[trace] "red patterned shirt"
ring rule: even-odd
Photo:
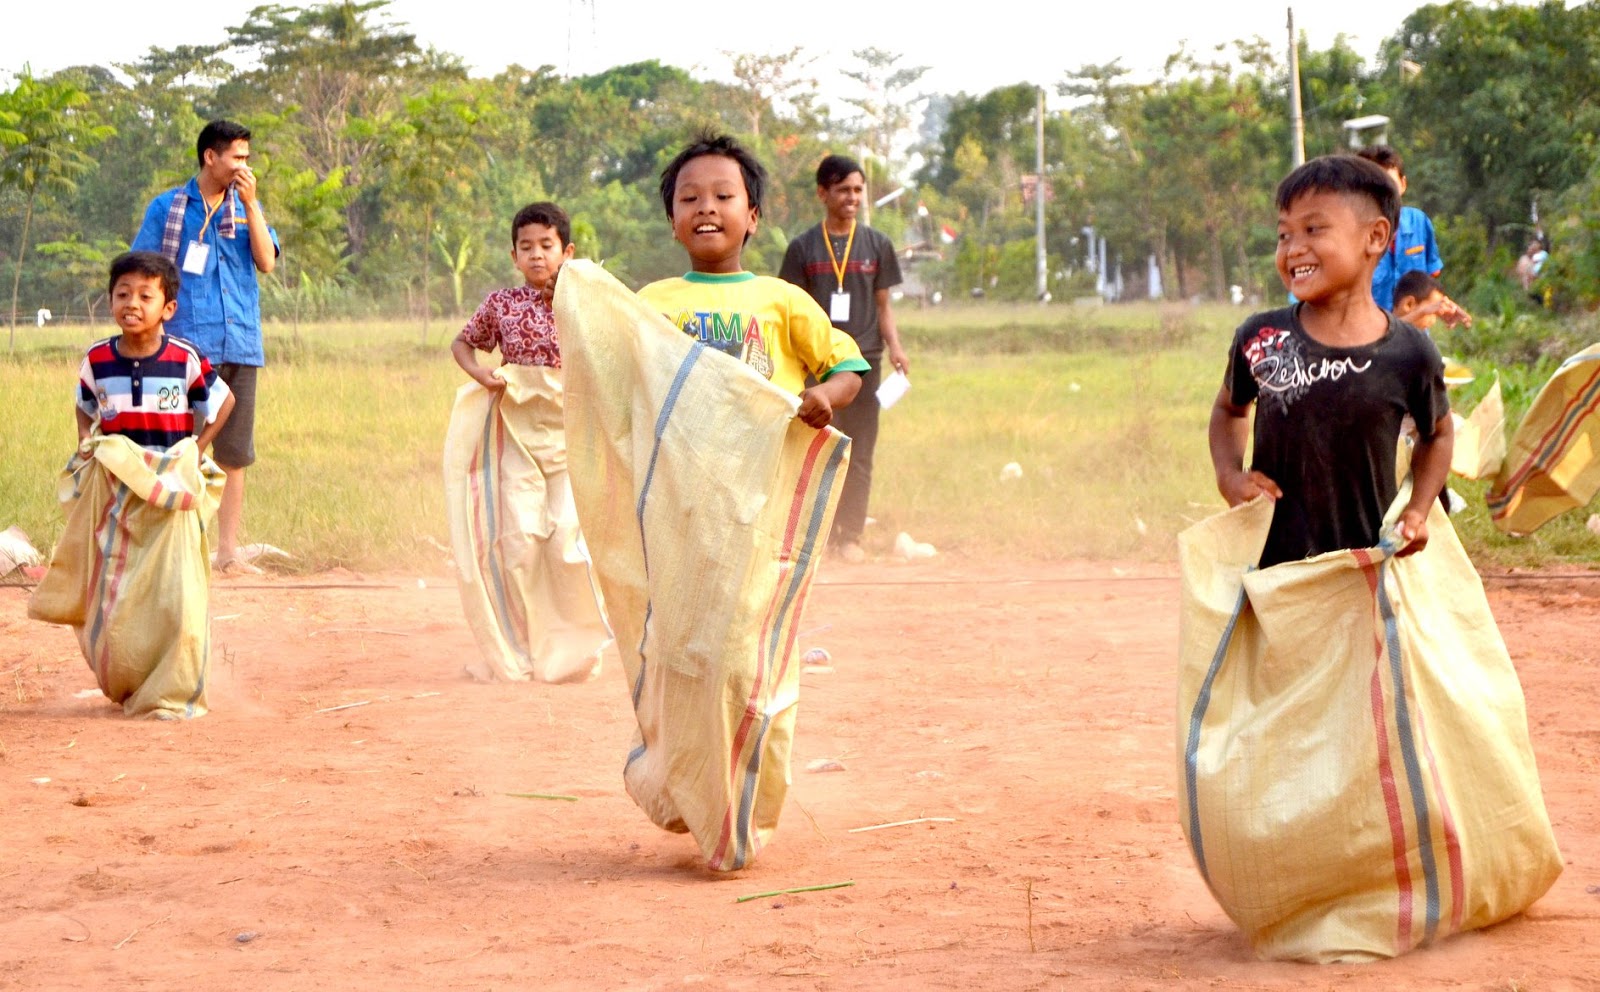
[[[499,348],[504,362],[508,364],[561,367],[558,336],[553,311],[540,291],[526,285],[491,292],[457,337],[483,352]]]

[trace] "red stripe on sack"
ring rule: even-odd
[[[1415,716],[1437,803],[1442,818],[1452,890],[1451,921],[1451,933],[1460,931],[1464,908],[1464,867],[1461,855],[1461,843],[1447,796],[1443,789],[1438,770],[1424,724],[1421,706],[1415,709]]]
[[[1533,454],[1509,479],[1503,492],[1509,494],[1525,483],[1527,476],[1543,463],[1545,451],[1552,439],[1565,431],[1575,431],[1585,418],[1600,405],[1600,391],[1596,391],[1594,397],[1586,403],[1587,408],[1575,415],[1571,413],[1574,404],[1584,406],[1585,395],[1596,386],[1596,380],[1600,378],[1600,366],[1596,371],[1576,392],[1572,401],[1562,407],[1562,414],[1555,419],[1551,426],[1533,447]],[[1502,508],[1499,512],[1491,515],[1495,520],[1505,516],[1507,508]],[[1555,447],[1558,452],[1566,447],[1569,442],[1564,439]]]
[[[1387,715],[1381,677],[1384,654],[1382,635],[1374,631],[1375,663],[1370,683],[1370,696],[1374,719],[1380,778],[1391,834],[1398,898],[1397,953],[1410,949],[1413,908],[1413,897],[1404,822],[1389,750]],[[1371,592],[1376,596],[1379,577],[1369,554],[1363,550],[1354,550],[1353,554],[1361,566]]]
[[[101,554],[99,535],[104,533],[109,523],[111,511],[115,502],[113,497],[108,497],[99,521],[91,535],[91,541],[95,550],[88,585],[91,590],[97,590],[103,578],[109,553]],[[101,686],[105,685],[103,666],[93,657],[87,659],[91,667],[96,673]],[[104,615],[104,601],[96,594],[94,604],[100,615]],[[99,465],[90,465],[87,471],[100,471]]]
[[[757,713],[756,700],[765,681],[759,676],[766,663],[765,653],[766,635],[783,594],[783,580],[793,567],[789,560],[792,553],[794,538],[804,506],[812,474],[828,432],[819,431],[807,452],[785,527],[780,560],[783,564],[758,635],[758,675],[753,685],[743,718],[736,732],[730,755],[730,783],[735,799],[725,808],[724,822],[712,861],[721,864],[734,831],[734,818],[741,790],[738,781],[743,771],[739,758]]]

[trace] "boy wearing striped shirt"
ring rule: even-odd
[[[112,316],[122,333],[91,345],[80,367],[76,416],[80,442],[92,435],[97,425],[102,435],[121,434],[145,448],[164,451],[198,431],[197,444],[203,453],[226,421],[236,402],[226,385],[192,343],[165,333],[164,324],[177,312],[179,276],[176,266],[164,256],[154,252],[127,252],[112,261],[109,284]]]

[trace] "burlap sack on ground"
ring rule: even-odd
[[[710,868],[728,871],[746,866],[776,828],[789,782],[790,752],[798,699],[796,633],[847,465],[848,440],[833,430],[817,431],[794,419],[796,398],[774,387],[743,363],[707,348],[675,329],[597,266],[575,261],[562,268],[555,304],[566,370],[566,429],[574,493],[623,659],[639,727],[623,773],[628,792],[658,826],[693,833]]]
[[[1566,360],[1539,393],[1514,435],[1504,467],[1485,498],[1494,524],[1503,531],[1515,535],[1529,534],[1564,511],[1586,505],[1600,489],[1600,415],[1600,345],[1594,345]]]
[[[1476,480],[1487,478],[1499,473],[1507,452],[1501,385],[1498,378],[1469,416],[1463,419],[1457,416],[1452,452],[1451,471],[1465,478]]]
[[[206,713],[205,691],[209,664],[209,551],[206,530],[217,508],[225,476],[188,438],[163,453],[143,449],[124,436],[93,436],[61,473],[58,492],[68,518],[48,571],[29,602],[30,617],[72,626],[102,692],[132,717],[191,718]]]
[[[572,500],[562,425],[563,386],[561,369],[506,365],[495,373],[507,382],[504,390],[492,392],[473,381],[459,388],[445,442],[444,473],[453,551],[464,614],[479,646],[480,657],[465,665],[469,673],[481,680],[532,680],[555,683],[584,681],[599,674],[602,650],[611,640]]]
[[[1547,890],[1562,868],[1545,810],[1527,730],[1522,690],[1475,573],[1437,501],[1429,518],[1430,543],[1421,554],[1395,559],[1389,544],[1255,570],[1273,510],[1265,499],[1226,511],[1186,530],[1179,539],[1184,584],[1177,726],[1182,824],[1198,866],[1217,900],[1263,958],[1331,962],[1391,957],[1458,931],[1486,926],[1523,910]]]

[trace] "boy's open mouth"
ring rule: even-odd
[[[1294,266],[1291,270],[1291,275],[1297,279],[1304,278],[1316,271],[1317,266],[1313,265]]]

